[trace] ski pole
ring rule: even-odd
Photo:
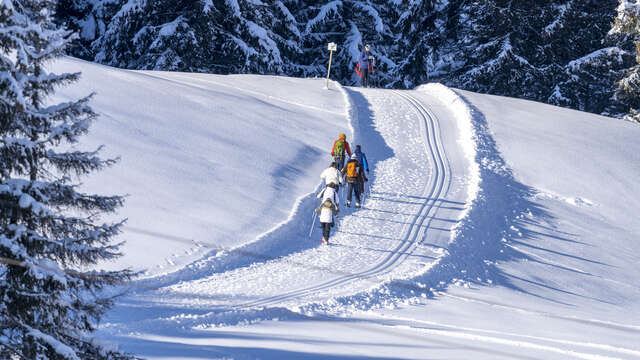
[[[317,217],[317,213],[314,209],[313,221],[312,222],[311,228],[309,232],[309,237],[310,239],[314,230],[315,222]]]
[[[366,189],[366,193],[370,195],[370,187],[367,186]]]
[[[364,189],[362,196],[362,206],[364,207],[366,199],[367,187],[366,182],[363,182],[363,191]]]
[[[347,183],[346,185],[346,181],[343,177],[342,192],[342,196],[343,200],[347,198],[345,196],[346,189]]]

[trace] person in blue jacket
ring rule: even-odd
[[[356,145],[356,149],[355,149],[354,153],[356,156],[356,158],[361,166],[362,169],[368,173],[369,171],[368,164],[366,156],[362,151],[361,149],[361,145]]]
[[[368,180],[367,176],[364,174],[365,170],[368,176],[369,173],[369,169],[367,160],[366,156],[361,149],[361,145],[356,145],[356,148],[354,152],[356,159],[360,165],[360,179],[359,183],[360,187],[360,193],[363,194],[364,192],[364,182]]]
[[[370,85],[369,80],[370,74],[373,70],[373,57],[370,53],[370,45],[366,44],[360,56],[359,63],[359,67],[361,75],[361,87],[369,87]]]

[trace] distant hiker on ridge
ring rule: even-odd
[[[337,169],[340,170],[343,168],[345,159],[345,151],[350,158],[351,152],[349,144],[346,140],[346,135],[343,133],[339,134],[339,139],[334,142],[331,154],[333,158],[337,165]]]
[[[358,66],[358,73],[361,77],[361,87],[370,87],[370,74],[373,73],[374,57],[370,53],[370,45],[366,44],[364,49],[360,55]]]

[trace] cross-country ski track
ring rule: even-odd
[[[271,76],[194,74],[150,71],[126,71],[66,58],[57,65],[64,72],[83,71],[80,87],[60,99],[65,100],[96,91],[95,107],[101,115],[88,147],[105,144],[110,156],[122,156],[122,163],[105,172],[105,179],[88,181],[89,191],[131,194],[121,216],[129,219],[122,236],[126,242],[123,260],[105,267],[129,266],[146,272],[116,293],[124,293],[99,325],[98,335],[143,358],[154,359],[531,359],[640,359],[637,338],[640,332],[637,255],[636,195],[640,188],[629,180],[640,178],[636,127],[610,119],[525,101],[470,93],[432,84],[407,91],[342,87],[333,81],[326,91],[324,79],[302,79]],[[319,223],[308,238],[320,185],[319,173],[329,164],[330,143],[343,131],[352,147],[360,143],[370,163],[368,192],[362,208],[347,208],[341,191],[341,214],[328,246],[321,245]]]
[[[422,241],[426,240],[430,225],[436,216],[442,200],[447,193],[451,178],[446,162],[446,155],[441,143],[439,129],[437,125],[437,118],[432,117],[416,99],[397,91],[397,94],[408,101],[416,112],[419,118],[420,132],[425,147],[424,156],[429,159],[429,168],[433,170],[420,194],[403,194],[403,196],[422,199],[418,209],[411,217],[410,222],[404,224],[401,234],[403,234],[396,247],[387,250],[375,249],[383,252],[383,257],[374,266],[363,271],[358,271],[368,264],[358,265],[348,272],[331,280],[300,289],[245,303],[234,307],[239,308],[245,308],[267,306],[305,297],[320,292],[330,292],[330,290],[354,281],[368,280],[370,287],[386,280],[382,276],[392,271],[393,267],[397,266],[411,256],[414,250]],[[367,207],[350,216],[357,217],[371,215],[376,211],[384,211],[384,200],[378,196],[367,202]],[[364,228],[370,231],[380,226],[370,221],[360,221],[354,220],[344,225],[340,223],[339,228],[359,229]],[[325,265],[326,269],[321,269],[330,276],[334,275],[332,269],[338,267],[338,264]],[[339,237],[332,239],[331,244],[355,246],[347,242],[341,242]],[[357,236],[362,240],[371,242],[364,233]],[[335,258],[335,262],[344,262],[344,259]],[[350,234],[348,230],[340,233]],[[379,193],[374,190],[373,194]]]
[[[462,198],[448,197],[452,184],[452,176],[437,117],[429,113],[421,103],[408,93],[379,90],[363,90],[367,98],[356,90],[345,90],[362,101],[355,101],[357,113],[354,122],[362,129],[359,138],[372,161],[370,180],[370,194],[362,209],[346,208],[342,199],[342,213],[329,246],[319,247],[320,230],[316,228],[311,239],[305,239],[303,226],[312,213],[302,213],[290,221],[301,225],[301,232],[288,240],[294,242],[311,242],[312,248],[287,254],[283,248],[280,253],[258,254],[278,258],[268,261],[259,258],[257,262],[223,272],[213,271],[207,276],[166,286],[143,296],[157,298],[188,307],[195,305],[229,310],[281,306],[298,306],[310,303],[331,301],[334,297],[357,294],[390,280],[407,278],[426,269],[443,254],[451,232],[462,210],[465,193],[461,192]],[[372,114],[367,114],[369,104],[373,104]],[[397,109],[388,114],[384,109]]]
[[[173,274],[140,281],[140,288],[122,301],[123,306],[170,308],[161,318],[135,318],[135,324],[109,324],[113,328],[148,330],[166,322],[168,317],[190,318],[189,327],[215,326],[215,318],[223,319],[221,323],[259,320],[273,308],[276,315],[281,309],[330,304],[337,298],[362,294],[389,281],[407,279],[425,272],[445,254],[453,230],[466,209],[465,166],[452,167],[449,158],[453,154],[458,164],[464,164],[464,157],[457,148],[455,141],[458,137],[451,113],[437,100],[430,99],[441,108],[438,115],[419,99],[417,92],[345,88],[345,95],[352,105],[350,120],[356,134],[351,146],[361,143],[370,160],[369,191],[362,209],[346,208],[345,199],[341,198],[341,215],[329,246],[320,246],[321,229],[315,229],[311,239],[306,238],[312,212],[298,212],[284,227],[296,224],[298,232],[283,231],[285,238],[279,242],[308,243],[307,248],[297,249],[285,246],[270,253],[260,253],[250,246],[223,252],[199,262],[197,272],[187,272],[186,280]],[[443,134],[440,118],[447,116],[447,134]],[[313,195],[306,200],[314,205],[318,202]]]

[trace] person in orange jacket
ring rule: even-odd
[[[334,142],[331,154],[333,158],[337,165],[337,169],[341,171],[344,166],[345,158],[346,158],[345,153],[350,157],[352,156],[349,144],[346,140],[346,135],[343,133],[339,134],[339,139]]]

